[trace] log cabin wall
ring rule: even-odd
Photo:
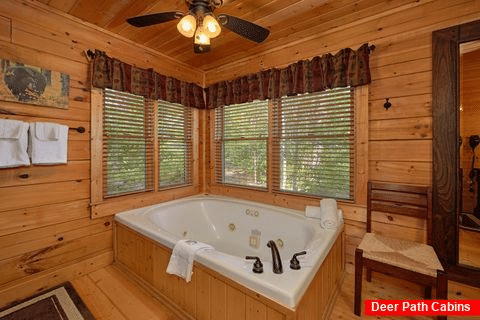
[[[70,98],[68,110],[0,101],[0,118],[15,119],[29,122],[44,121],[65,124],[71,127],[83,127],[88,130],[83,134],[70,130],[68,145],[68,163],[64,165],[42,166],[33,165],[26,167],[0,169],[0,307],[14,299],[26,296],[41,288],[53,285],[111,263],[113,258],[112,247],[112,215],[90,220],[90,93],[88,81],[88,62],[84,54],[85,49],[102,49],[109,55],[129,63],[146,68],[151,67],[160,73],[174,76],[179,79],[203,84],[203,73],[150,50],[56,11],[29,1],[23,3],[11,0],[1,0],[0,5],[0,58],[7,59],[70,74]],[[176,194],[170,191],[171,197]]]
[[[427,185],[432,184],[432,112],[431,108],[432,94],[432,31],[463,23],[480,19],[480,2],[457,0],[452,1],[434,0],[357,2],[352,0],[332,3],[331,10],[319,15],[314,19],[297,21],[283,28],[306,28],[302,33],[303,37],[293,40],[283,33],[284,37],[278,37],[272,29],[267,48],[247,59],[235,59],[235,54],[229,63],[214,66],[205,72],[206,85],[274,67],[282,67],[299,60],[334,52],[346,47],[356,49],[366,42],[377,47],[370,56],[372,82],[369,86],[368,129],[368,159],[364,159],[368,166],[359,169],[368,171],[368,180]],[[347,270],[353,270],[354,252],[365,232],[365,202],[345,203],[339,204],[344,210],[346,221],[346,252]],[[414,219],[395,219],[389,215],[373,216],[376,230],[408,239],[425,240],[425,223]],[[307,204],[312,204],[312,200],[276,195],[258,196],[240,190],[240,197],[259,199],[301,209]],[[233,190],[219,191],[211,178],[207,183],[207,190],[234,195]],[[387,110],[383,107],[387,97],[393,106]]]

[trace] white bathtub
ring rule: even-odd
[[[213,270],[291,309],[295,309],[305,291],[343,228],[343,218],[337,229],[322,229],[318,220],[306,218],[302,212],[253,202],[215,196],[195,196],[165,203],[119,213],[115,217],[116,221],[170,248],[180,239],[191,239],[213,245],[215,250],[201,251],[196,254],[196,261]],[[271,249],[266,246],[269,239],[284,244],[278,247],[283,265],[283,274],[273,274]],[[245,260],[246,255],[260,256],[265,271],[260,274],[252,272],[253,260]],[[305,250],[307,254],[299,257],[301,270],[290,270],[290,260],[293,254]],[[257,235],[260,231],[260,240],[258,249],[249,245],[252,232]]]

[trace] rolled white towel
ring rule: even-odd
[[[321,219],[321,215],[320,208],[319,206],[309,206],[307,205],[305,209],[305,213],[306,217],[312,218]]]
[[[335,199],[326,198],[326,199],[321,199],[320,204],[321,226],[326,229],[333,229],[337,227],[339,223],[340,219],[338,212],[337,203]]]
[[[171,257],[166,271],[167,273],[176,275],[182,278],[187,282],[191,281],[194,260],[196,252],[200,250],[212,249],[214,248],[210,245],[192,240],[179,240],[175,245],[173,249]]]

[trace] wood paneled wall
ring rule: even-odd
[[[66,110],[0,101],[0,118],[15,119],[29,122],[44,121],[65,124],[71,127],[84,127],[88,130],[83,134],[70,130],[68,145],[68,161],[67,165],[42,166],[32,165],[27,167],[0,169],[0,307],[12,300],[111,263],[113,258],[112,249],[112,216],[90,220],[90,93],[88,81],[88,62],[84,54],[85,49],[100,49],[117,58],[141,67],[152,67],[158,72],[184,80],[199,83],[203,83],[203,74],[171,59],[75,19],[30,1],[1,0],[0,5],[0,58],[29,64],[70,74],[70,107]],[[29,178],[20,178],[26,174]]]
[[[357,48],[367,42],[377,47],[370,56],[372,82],[369,86],[368,157],[368,176],[370,180],[427,185],[432,183],[432,37],[432,31],[458,24],[480,19],[480,3],[476,1],[452,0],[377,1],[370,6],[357,5],[357,0],[336,2],[331,14],[319,17],[315,24],[298,22],[295,28],[305,27],[304,38],[286,41],[282,39],[271,39],[272,44],[267,50],[248,59],[236,60],[233,53],[230,63],[219,65],[205,72],[206,85],[274,67],[282,67],[299,60],[329,53],[334,53],[345,47]],[[340,203],[346,215],[346,243],[347,263],[353,264],[354,250],[365,232],[365,205],[361,203]],[[404,238],[421,240],[425,238],[425,227],[422,222],[412,219],[395,219],[386,214],[375,218],[384,233],[393,234]],[[284,205],[300,207],[310,200],[295,199]],[[383,107],[387,97],[393,106],[387,110]],[[338,14],[342,8],[353,8],[342,15]]]

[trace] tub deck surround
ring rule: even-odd
[[[343,221],[337,229],[326,230],[321,228],[318,220],[303,217],[303,212],[229,198],[212,196],[197,196],[116,214],[116,261],[157,289],[176,305],[189,305],[184,301],[185,297],[170,297],[177,295],[167,291],[169,285],[186,287],[182,294],[188,297],[200,294],[197,283],[204,281],[205,274],[209,274],[211,279],[221,279],[228,286],[245,293],[266,306],[273,305],[285,315],[284,319],[296,319],[298,314],[308,314],[312,305],[317,309],[316,314],[323,315],[339,283],[344,266],[343,251]],[[183,279],[166,274],[165,270],[173,247],[177,241],[184,238],[204,242],[214,246],[215,250],[197,252],[192,282],[187,284]],[[279,249],[284,271],[281,275],[273,273],[271,250],[266,245],[269,240],[275,241]],[[245,259],[246,255],[259,256],[263,264],[264,272],[259,274],[252,271],[254,261]],[[301,270],[290,270],[290,260],[294,253],[306,250],[306,255],[299,257]],[[260,239],[258,248],[249,245],[253,230]],[[186,307],[186,313],[196,318],[200,318],[194,306]],[[195,300],[201,299],[197,295]]]

